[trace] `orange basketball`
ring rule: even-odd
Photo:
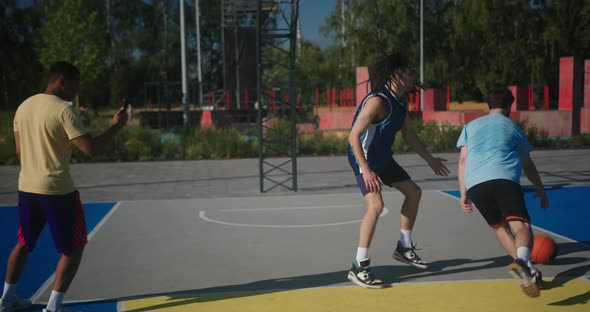
[[[534,241],[533,246],[531,254],[531,258],[534,262],[542,264],[547,264],[554,259],[557,254],[557,248],[555,242],[551,237],[544,235],[534,235]]]

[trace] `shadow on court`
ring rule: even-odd
[[[254,296],[301,289],[332,286],[336,284],[347,283],[347,270],[332,272],[264,280],[241,284],[222,286],[165,293],[146,294],[141,296],[118,298],[107,302],[125,301],[153,297],[168,297],[163,303],[141,308],[126,310],[132,312],[150,311],[167,308],[180,307],[186,305]],[[476,272],[480,270],[509,266],[511,260],[509,256],[502,256],[480,259],[468,259],[462,258],[437,261],[431,263],[429,270],[422,270],[406,265],[388,265],[372,267],[373,272],[387,283],[396,287],[395,283],[410,282],[413,278],[449,275],[464,272]],[[550,289],[558,287],[563,287],[569,282],[586,274],[590,268],[586,258],[580,257],[566,257],[568,253],[586,250],[584,246],[574,243],[559,244],[561,253],[551,264],[551,266],[569,265],[583,263],[582,265],[559,272],[552,280],[545,283],[545,289]],[[560,301],[551,303],[551,305],[564,306],[587,303],[590,298],[590,291]],[[509,278],[507,274],[500,278]]]

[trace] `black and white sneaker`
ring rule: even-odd
[[[540,290],[544,288],[544,283],[542,279],[542,274],[539,270],[534,264],[535,263],[530,262],[528,265],[533,282],[536,284],[538,289]]]
[[[369,267],[371,259],[367,258],[359,261],[355,260],[354,259],[352,267],[348,273],[348,279],[354,283],[362,287],[374,289],[386,288],[386,284],[382,281],[376,278],[374,274]]]
[[[540,293],[539,289],[536,283],[536,277],[534,280],[530,269],[521,259],[515,259],[513,263],[508,266],[508,270],[511,275],[520,282],[522,290],[527,296],[532,297],[539,297]]]
[[[396,248],[393,254],[393,258],[397,260],[411,265],[417,268],[424,269],[428,269],[428,263],[422,260],[416,253],[416,245],[412,244],[411,247],[407,248],[403,247],[400,241],[398,240]]]

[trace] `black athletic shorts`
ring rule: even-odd
[[[388,186],[391,186],[393,183],[403,181],[410,180],[409,174],[396,162],[392,159],[390,164],[387,165],[383,170],[378,173],[378,175],[383,183]],[[362,194],[364,196],[369,193],[366,187],[363,177],[362,173],[358,175],[357,174],[356,179]]]
[[[527,210],[521,185],[510,180],[502,179],[498,179],[488,181],[475,185],[468,190],[467,194],[490,226],[495,228],[502,225],[506,221],[518,220],[526,222],[530,222],[530,217]]]

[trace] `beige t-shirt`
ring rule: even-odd
[[[81,136],[88,132],[72,105],[53,95],[37,94],[27,99],[18,107],[14,119],[14,131],[18,133],[20,144],[20,157],[21,169],[19,179],[19,190],[25,192],[50,195],[61,195],[73,192],[75,189],[73,180],[70,174],[69,165],[72,149],[71,140]]]

